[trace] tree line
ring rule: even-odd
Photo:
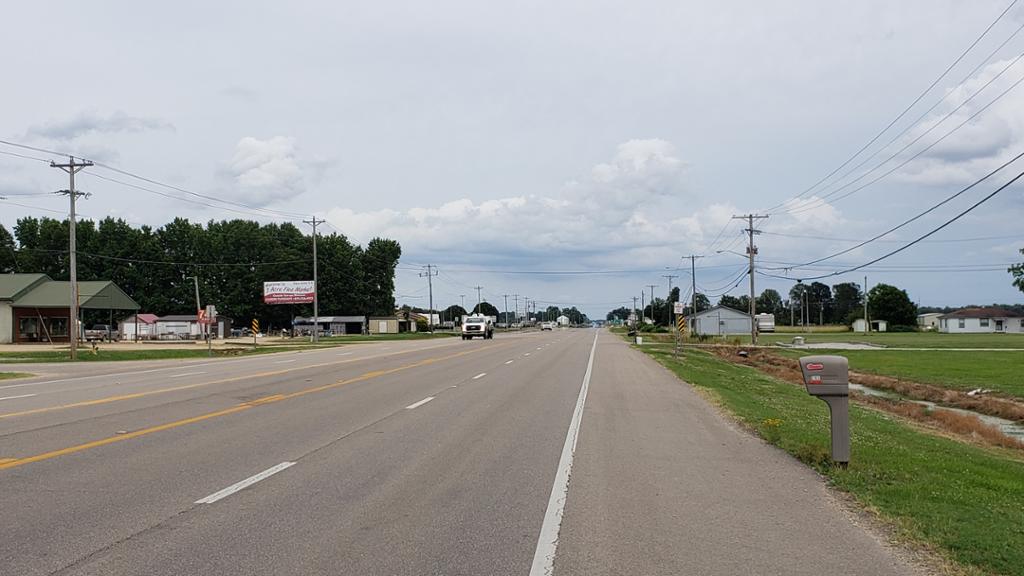
[[[313,279],[312,238],[291,223],[262,223],[238,219],[195,223],[180,217],[158,228],[134,227],[122,220],[108,217],[98,222],[83,219],[76,224],[77,277],[81,281],[110,279],[141,305],[141,312],[159,314],[195,314],[194,276],[198,276],[202,303],[216,305],[218,313],[232,318],[238,326],[248,325],[252,318],[260,319],[262,329],[289,327],[293,316],[312,316],[312,304],[292,305],[265,305],[262,298],[263,282]],[[321,316],[336,315],[374,316],[394,314],[394,273],[402,252],[398,241],[376,238],[363,247],[352,243],[342,234],[319,235],[317,242],[319,312]],[[68,220],[27,217],[18,220],[12,234],[0,224],[0,272],[43,273],[58,281],[69,279]]]
[[[806,284],[798,282],[790,290],[786,299],[775,289],[765,289],[755,300],[755,313],[770,313],[774,315],[776,323],[782,325],[817,324],[849,324],[864,315],[864,299],[868,301],[869,315],[873,318],[884,319],[894,326],[916,326],[917,307],[910,299],[906,291],[887,284],[877,284],[865,295],[860,285],[852,282],[841,283],[831,286],[818,282]],[[672,303],[679,301],[679,288],[674,288],[668,300],[656,298],[654,302],[645,306],[643,311],[644,317],[652,320],[659,325],[668,325],[671,320]],[[717,305],[748,312],[750,308],[750,299],[749,295],[735,296],[727,295],[720,296]],[[711,301],[705,294],[697,293],[696,297],[685,303],[683,315],[690,315],[695,304],[697,313],[711,308]],[[626,321],[633,312],[629,307],[621,307],[609,312],[605,318],[609,321]]]
[[[456,304],[435,311],[441,322],[459,322],[463,316],[477,314],[496,317],[499,324],[512,324],[517,322],[515,310],[509,310],[507,313],[488,301],[483,301],[468,311],[460,305]],[[530,311],[530,316],[539,321],[556,321],[559,316],[563,315],[567,317],[572,325],[589,324],[589,318],[575,307],[561,308],[553,305],[535,312]],[[428,310],[417,307],[404,306],[403,309],[413,312],[427,314]],[[525,311],[519,310],[520,317],[526,317]]]

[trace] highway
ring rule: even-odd
[[[0,575],[315,575],[324,574],[397,575],[810,574],[920,574],[836,502],[816,473],[726,421],[706,400],[654,362],[605,331],[579,329],[497,336],[489,341],[434,340],[386,342],[232,359],[9,367],[46,375],[0,384]]]

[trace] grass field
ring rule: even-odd
[[[1024,399],[1024,352],[966,351],[933,351],[927,350],[913,351],[891,350],[778,350],[779,354],[794,358],[809,354],[824,353],[833,353],[849,358],[851,370],[894,377],[961,390],[984,388],[1000,391]]]
[[[1008,348],[1024,350],[1024,334],[949,334],[929,332],[894,333],[871,333],[867,335],[852,332],[834,333],[777,333],[761,333],[760,343],[769,345],[778,342],[791,343],[794,336],[804,336],[807,343],[851,342],[878,344],[891,347],[936,348]]]
[[[681,362],[673,361],[669,346],[643,346],[642,349],[692,385],[708,391],[722,406],[769,441],[817,469],[834,484],[891,523],[903,537],[933,545],[952,560],[986,574],[1024,575],[1024,464],[1001,449],[986,449],[925,433],[883,413],[851,405],[852,457],[849,469],[840,469],[827,464],[829,440],[828,412],[824,403],[807,395],[801,388],[779,381],[748,367],[734,365],[699,350],[688,350]]]
[[[33,375],[25,373],[9,372],[0,372],[0,380],[4,380],[31,376]]]

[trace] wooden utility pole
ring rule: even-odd
[[[753,346],[757,344],[756,300],[755,291],[755,257],[757,250],[753,240],[755,234],[759,234],[760,231],[754,228],[754,219],[767,219],[768,215],[747,214],[740,216],[733,216],[734,219],[742,219],[748,221],[748,226],[745,230],[749,235],[749,243],[747,248],[747,252],[749,257],[749,268],[750,296],[749,311],[751,323],[751,342]]]
[[[312,225],[313,245],[313,279],[314,283],[313,302],[314,323],[312,342],[317,343],[319,338],[318,290],[318,276],[317,241],[317,225],[327,222],[324,220],[318,220],[315,216],[310,220],[303,220],[304,223]]]
[[[51,161],[51,167],[59,168],[69,174],[69,190],[57,192],[68,195],[70,200],[69,223],[69,260],[70,304],[69,321],[70,326],[69,335],[71,360],[77,360],[77,348],[79,337],[79,295],[77,279],[76,220],[76,200],[78,196],[85,196],[87,194],[75,191],[75,174],[84,168],[94,166],[91,161],[83,160],[76,162],[75,157],[71,156],[68,163],[58,164]]]

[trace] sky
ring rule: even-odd
[[[747,293],[744,224],[733,215],[768,214],[758,222],[756,292],[772,287],[785,295],[797,279],[897,285],[921,306],[1024,302],[1005,267],[1024,260],[1024,178],[922,242],[865,269],[843,272],[903,246],[952,218],[1024,171],[1022,158],[947,203],[879,240],[809,266],[800,265],[852,248],[946,199],[1024,151],[1024,5],[1005,0],[805,1],[706,3],[639,0],[628,2],[178,2],[173,11],[139,2],[16,3],[4,9],[4,106],[0,108],[0,139],[103,163],[79,174],[78,187],[93,194],[78,207],[85,218],[115,217],[156,227],[176,216],[202,221],[239,217],[297,223],[314,215],[327,220],[321,232],[340,232],[359,244],[378,236],[399,240],[404,252],[396,277],[397,303],[428,307],[428,285],[420,267],[435,264],[434,308],[482,299],[512,308],[516,295],[601,317],[643,293],[666,296],[668,277],[687,294],[692,284],[689,255],[696,255],[696,289],[711,296]],[[67,187],[67,176],[41,161],[59,157],[0,143],[0,222],[10,230],[20,216],[64,217],[68,201],[50,193]],[[147,178],[150,183],[110,170],[108,166]]]

